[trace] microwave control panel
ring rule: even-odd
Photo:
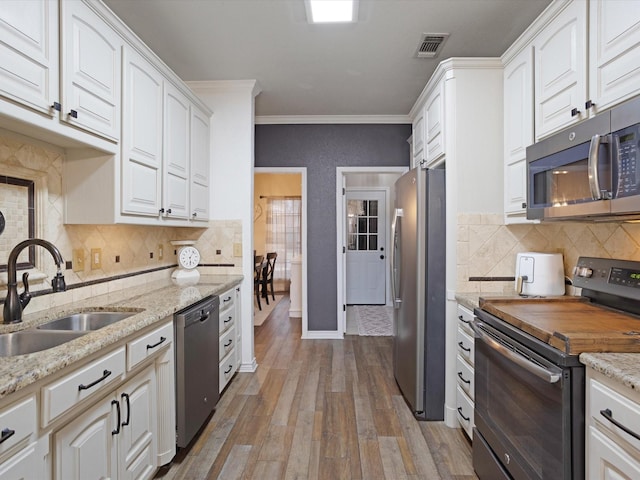
[[[640,161],[640,125],[637,124],[618,131],[613,134],[613,144],[617,159],[616,165],[617,171],[617,185],[615,197],[620,198],[640,194],[640,167],[638,164]]]

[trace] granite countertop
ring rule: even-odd
[[[176,312],[198,301],[207,295],[220,294],[240,283],[243,277],[238,275],[202,275],[196,285],[176,285],[170,279],[162,280],[94,297],[37,313],[25,315],[21,324],[0,325],[0,334],[34,327],[53,319],[81,311],[99,310],[139,312],[132,316],[101,329],[93,331],[71,341],[50,349],[30,354],[0,358],[0,399],[21,389],[93,354],[147,327],[170,317]]]
[[[617,381],[633,390],[640,391],[640,354],[636,353],[582,353],[579,358],[582,363],[588,366],[610,378]]]
[[[455,297],[456,301],[461,305],[471,310],[472,311],[479,306],[479,299],[482,294],[476,293],[456,292]]]

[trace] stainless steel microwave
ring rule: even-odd
[[[607,219],[640,218],[640,96],[621,105],[562,131],[527,148],[527,218],[550,220],[581,218]]]

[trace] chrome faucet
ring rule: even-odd
[[[16,273],[18,256],[23,249],[32,245],[38,245],[48,250],[54,259],[57,269],[57,274],[52,280],[51,284],[54,292],[66,291],[66,285],[62,272],[63,258],[58,248],[48,241],[34,238],[26,240],[17,244],[9,254],[7,271],[8,275],[7,294],[4,304],[3,315],[3,323],[7,324],[12,323],[17,323],[22,321],[22,312],[31,299],[28,282],[28,271],[23,274],[24,291],[19,295],[18,292]]]

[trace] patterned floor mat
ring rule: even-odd
[[[382,306],[362,305],[355,305],[355,311],[359,335],[364,336],[392,336],[393,307]]]

